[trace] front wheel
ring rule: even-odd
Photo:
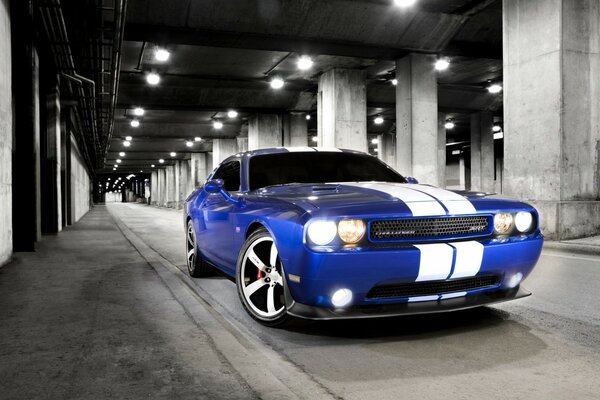
[[[250,235],[240,252],[237,263],[236,284],[239,296],[244,307],[251,317],[265,325],[272,326],[279,326],[291,320],[286,311],[284,295],[285,278],[281,261],[273,239],[269,232],[265,229],[259,229]]]
[[[189,275],[193,277],[199,277],[211,275],[211,266],[201,258],[198,249],[195,232],[193,227],[192,220],[188,220],[186,232],[186,256]]]

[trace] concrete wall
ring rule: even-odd
[[[90,196],[92,188],[91,189],[92,182],[85,167],[85,163],[77,146],[75,139],[71,135],[71,153],[70,157],[71,163],[70,180],[71,186],[70,190],[71,194],[71,215],[73,223],[77,222],[82,217],[90,210],[91,206]]]
[[[12,244],[13,240],[12,231],[12,136],[13,131],[12,120],[12,108],[11,41],[10,15],[8,7],[8,0],[1,0],[0,5],[0,265],[4,264],[10,257],[12,253]]]

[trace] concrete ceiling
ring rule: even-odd
[[[394,60],[412,51],[448,56],[452,63],[450,69],[438,74],[440,111],[449,113],[458,124],[452,135],[459,138],[468,133],[468,115],[479,110],[501,111],[502,96],[490,95],[485,89],[487,82],[502,77],[501,44],[501,0],[419,0],[416,6],[406,9],[395,7],[392,0],[226,0],[184,1],[130,0],[128,4],[114,131],[109,146],[104,172],[110,171],[120,151],[128,152],[118,169],[122,172],[143,169],[160,158],[170,159],[168,152],[210,151],[212,138],[237,136],[245,127],[245,120],[251,113],[301,111],[313,114],[308,131],[316,131],[316,93],[319,74],[332,68],[359,68],[367,71],[368,116],[384,115],[385,123],[377,126],[369,118],[368,131],[373,135],[393,130],[395,115],[395,92],[390,80],[394,72]],[[309,54],[315,63],[309,71],[298,71],[296,61],[300,54]],[[142,106],[146,111],[138,128],[130,127],[132,107]],[[169,61],[161,63],[154,60],[154,50],[158,45],[171,51]],[[269,88],[269,78],[276,74],[287,81],[282,91]],[[158,72],[162,78],[158,86],[149,86],[144,77],[149,72]],[[204,138],[191,149],[185,146],[185,141],[196,136]],[[228,119],[225,112],[233,108],[240,113],[236,119]],[[212,122],[216,117],[226,124],[219,130],[213,129]],[[131,148],[123,148],[124,136],[134,137]]]

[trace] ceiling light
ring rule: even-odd
[[[314,143],[318,142],[318,138],[317,136],[313,136],[311,140],[313,141],[311,142],[316,142]]]
[[[305,120],[310,120],[311,119],[311,115],[309,114],[307,114],[305,118],[307,119]]]
[[[374,123],[377,124],[382,124],[384,121],[383,117],[379,116],[378,116],[374,119]]]
[[[155,168],[155,165],[153,164],[150,165],[152,166],[150,167]]]
[[[394,79],[391,80],[392,85],[396,86],[398,84],[398,80],[394,78]]]
[[[223,127],[223,123],[220,121],[213,121],[213,127],[216,129],[221,129]]]
[[[444,126],[445,128],[445,129],[449,130],[454,128],[455,126],[455,124],[451,121],[447,121]]]
[[[185,143],[187,147],[192,147],[194,143],[193,142],[188,140],[189,141],[185,141],[187,142]]]
[[[443,58],[442,59],[438,59],[435,63],[434,66],[436,70],[441,71],[445,70],[449,67],[450,63],[447,59]]]
[[[487,88],[489,92],[490,93],[495,94],[500,92],[501,90],[502,92],[502,86],[499,84],[492,84]]]
[[[306,70],[310,69],[313,65],[314,64],[312,60],[309,56],[303,55],[298,60],[297,65],[300,70]]]
[[[134,115],[139,116],[143,116],[145,111],[143,108],[137,107],[133,110]]]
[[[160,81],[160,76],[156,73],[148,73],[146,77],[147,83],[153,85],[157,85]]]
[[[503,139],[504,135],[505,134],[501,131],[493,133],[493,139],[497,140],[499,139]]]
[[[377,138],[375,138],[371,140],[371,144],[377,145],[379,142]]]
[[[373,151],[377,153],[378,152],[378,148],[374,148]]]
[[[164,159],[159,159],[159,161],[158,159],[159,163],[162,163],[160,164],[164,163]]]
[[[126,136],[125,139],[127,141],[132,141],[132,136]]]
[[[133,128],[139,127],[140,123],[138,120],[134,119],[130,121],[130,122],[131,127],[135,127]]]
[[[228,117],[231,118],[236,118],[238,116],[238,112],[234,110],[229,110],[227,114]]]
[[[498,125],[494,125],[492,129],[494,133],[495,132],[499,132],[501,129],[502,128]]]
[[[170,156],[173,157],[175,157],[176,156],[176,152],[170,152]]]
[[[125,152],[121,152],[120,151],[119,156],[123,157],[127,154]]]
[[[414,5],[416,2],[416,0],[394,0],[394,4],[397,6],[402,7],[408,7]]]
[[[140,170],[140,173],[144,172],[142,171],[144,170]]]
[[[199,142],[203,139],[200,137],[194,137],[194,141],[197,142]]]
[[[116,171],[116,168],[113,168],[113,171]]]
[[[270,85],[273,89],[279,89],[283,87],[284,85],[284,80],[278,77],[276,77],[271,80]]]
[[[459,150],[453,150],[452,153],[452,155],[460,155],[461,151]]]
[[[116,164],[114,164],[114,168],[117,168],[119,166]]]
[[[117,159],[116,161],[117,163],[121,163],[123,161],[121,159]]]
[[[127,141],[127,140],[123,142],[123,144],[125,147],[129,147],[131,145],[130,141]]]
[[[164,62],[168,60],[170,56],[170,52],[167,50],[163,48],[157,48],[155,51],[154,56],[157,61]]]

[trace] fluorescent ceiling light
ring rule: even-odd
[[[297,65],[300,70],[306,70],[310,69],[313,65],[314,64],[312,60],[309,56],[303,55],[298,60]]]
[[[441,71],[446,70],[449,66],[450,64],[448,60],[446,59],[438,59],[435,63],[434,67],[435,67],[436,70]]]
[[[164,62],[168,60],[170,56],[170,52],[167,50],[163,48],[157,48],[154,54],[155,60],[162,62]]]
[[[278,77],[276,77],[271,80],[270,85],[273,89],[281,89],[284,85],[284,80]]]
[[[378,116],[374,119],[374,123],[377,124],[382,124],[384,121],[383,117],[379,116]]]
[[[156,73],[150,73],[146,75],[146,77],[147,83],[151,85],[157,85],[160,81],[160,76]]]

